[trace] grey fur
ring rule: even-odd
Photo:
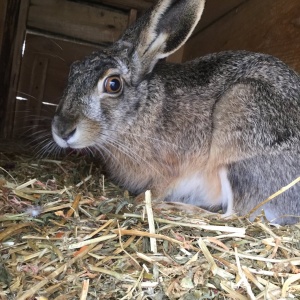
[[[70,73],[68,85],[53,121],[52,130],[54,138],[60,146],[77,148],[92,147],[101,150],[107,170],[115,181],[135,194],[151,189],[159,196],[167,200],[191,203],[214,211],[220,208],[228,209],[231,191],[233,195],[233,210],[243,216],[263,200],[299,176],[300,122],[300,82],[298,74],[279,60],[269,55],[240,51],[211,54],[183,64],[171,64],[158,60],[173,52],[184,43],[199,19],[204,1],[195,0],[183,1],[162,0],[133,26],[124,33],[123,37],[108,49],[92,54],[82,62],[74,64]],[[283,224],[296,223],[300,217],[299,184],[264,206],[268,218],[272,221]],[[111,95],[102,90],[104,79],[111,72],[121,75],[124,87],[120,94]],[[227,179],[232,191],[222,185]],[[155,38],[147,38],[151,31],[156,33]],[[156,42],[159,36],[167,37],[160,43]],[[160,20],[157,25],[157,14]]]

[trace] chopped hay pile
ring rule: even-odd
[[[275,226],[261,222],[250,222],[245,218],[224,220],[206,213],[200,214],[197,209],[188,209],[179,204],[156,203],[147,192],[146,202],[141,196],[135,199],[106,180],[96,164],[82,157],[61,160],[37,160],[29,157],[0,153],[0,188],[1,206],[0,299],[57,299],[156,299],[300,299],[300,226]]]

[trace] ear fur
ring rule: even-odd
[[[197,24],[202,14],[204,8],[205,0],[159,0],[155,6],[137,21],[135,25],[127,30],[121,39],[122,43],[131,43],[132,47],[130,62],[131,60],[132,82],[136,83],[140,81],[144,75],[151,72],[158,60],[167,57],[183,45],[189,37]]]

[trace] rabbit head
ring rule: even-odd
[[[72,65],[67,88],[57,110],[52,126],[53,138],[60,147],[83,148],[101,144],[109,136],[121,131],[137,117],[137,112],[142,102],[147,100],[149,93],[148,83],[145,79],[152,71],[158,61],[166,57],[178,49],[187,40],[201,16],[204,6],[204,0],[177,1],[165,0],[158,2],[153,9],[149,11],[124,33],[122,37],[109,48],[91,55],[82,62],[76,62]]]

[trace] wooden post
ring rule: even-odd
[[[0,14],[1,35],[0,36],[0,108],[0,137],[6,138],[11,136],[13,123],[16,92],[18,83],[18,78],[22,55],[22,46],[25,36],[27,15],[29,4],[29,0],[1,0],[1,9],[3,8]]]

